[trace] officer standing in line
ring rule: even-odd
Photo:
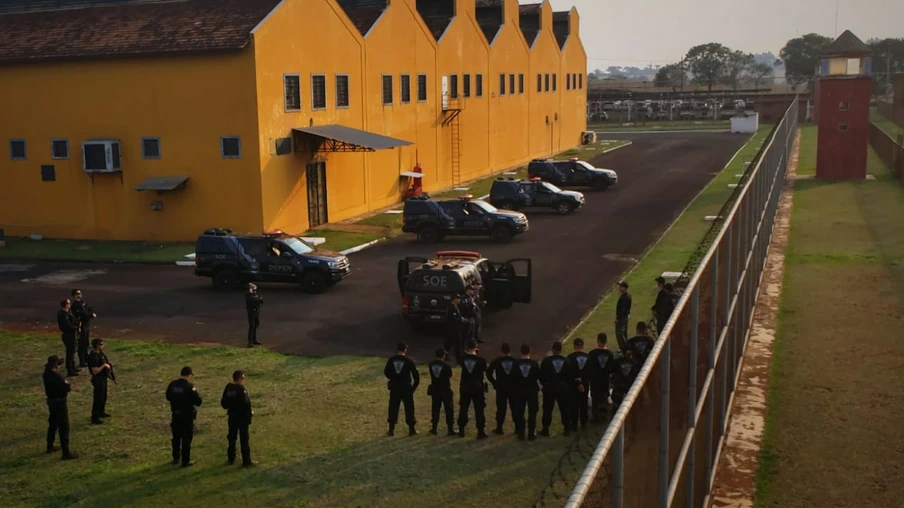
[[[608,420],[608,401],[610,394],[610,381],[614,359],[614,355],[608,348],[608,339],[606,333],[599,333],[597,337],[597,348],[590,351],[588,360],[590,371],[590,385],[592,401],[591,422],[596,423],[602,423],[604,419]]]
[[[475,295],[474,286],[468,285],[465,290],[465,294],[462,299],[460,308],[464,317],[466,318],[469,324],[469,331],[468,336],[475,339],[478,344],[483,342],[479,337],[479,309]]]
[[[107,357],[103,351],[104,343],[102,339],[98,338],[92,341],[92,351],[88,355],[87,359],[89,370],[92,376],[91,381],[93,388],[93,399],[91,421],[92,424],[104,424],[104,418],[112,416],[106,412],[107,390],[107,381],[111,374],[112,368]]]
[[[249,283],[247,292],[245,298],[248,321],[249,326],[248,333],[248,348],[261,344],[257,339],[257,330],[260,324],[260,309],[263,303],[263,299],[257,292],[257,287],[254,283]]]
[[[78,455],[71,452],[69,446],[69,436],[70,430],[67,400],[71,387],[59,371],[60,366],[64,362],[56,354],[48,357],[43,376],[43,382],[49,411],[46,453],[50,454],[59,450],[54,445],[56,434],[59,433],[60,443],[62,450],[62,460],[76,459]]]
[[[191,445],[194,429],[194,422],[197,412],[196,407],[202,405],[202,400],[197,390],[192,383],[193,372],[190,366],[186,366],[181,369],[180,378],[171,382],[166,391],[166,398],[171,404],[172,417],[171,422],[173,464],[179,464],[181,452],[181,463],[183,468],[192,466],[195,462],[191,460]]]
[[[514,410],[512,388],[515,360],[510,353],[510,347],[508,343],[502,343],[501,348],[502,356],[497,357],[489,364],[486,376],[490,383],[494,388],[496,395],[496,427],[493,432],[498,435],[504,435],[503,427],[505,419],[507,405],[511,407],[512,417],[514,420]]]
[[[227,437],[228,443],[227,454],[228,464],[233,466],[236,456],[236,438],[240,439],[242,466],[247,467],[255,465],[251,458],[249,439],[249,427],[252,421],[253,412],[250,397],[247,390],[244,386],[245,374],[243,370],[236,370],[232,376],[233,382],[226,385],[221,400],[221,407],[228,411],[228,432]]]
[[[451,303],[447,309],[446,338],[444,348],[447,351],[455,351],[456,360],[460,362],[464,355],[464,345],[470,338],[470,322],[462,315],[461,304],[462,298],[460,294],[456,294],[452,296]]]
[[[641,368],[642,364],[635,356],[633,351],[630,348],[626,353],[614,361],[612,367],[612,388],[613,412],[617,410],[629,390]]]
[[[431,419],[432,427],[429,433],[436,435],[439,421],[440,409],[444,411],[447,428],[447,437],[456,435],[454,428],[453,394],[451,387],[452,368],[447,362],[448,355],[444,349],[436,349],[435,354],[435,359],[428,364],[428,368],[431,379],[431,383],[427,391],[432,400],[431,413]]]
[[[398,419],[400,404],[404,404],[406,422],[409,428],[409,436],[417,435],[414,402],[413,395],[419,384],[420,380],[418,371],[415,362],[407,357],[407,343],[399,342],[397,346],[397,353],[389,358],[384,369],[384,374],[388,381],[389,396],[388,421],[389,425],[388,436],[394,436],[394,429]]]
[[[653,339],[649,335],[649,333],[646,322],[641,321],[636,324],[636,335],[628,340],[628,350],[634,352],[634,358],[642,364],[645,361],[653,347],[654,343]]]
[[[530,347],[524,343],[520,348],[521,358],[517,363],[514,378],[514,385],[513,389],[515,394],[513,406],[513,418],[519,441],[524,441],[525,422],[524,411],[527,407],[527,422],[528,440],[533,442],[536,438],[536,421],[539,404],[538,398],[540,387],[540,366],[537,361],[530,359]]]
[[[552,409],[558,404],[562,422],[565,428],[564,435],[568,437],[571,433],[570,417],[571,409],[569,401],[570,391],[576,377],[567,359],[561,355],[562,349],[562,343],[556,340],[552,347],[552,353],[543,359],[540,366],[540,380],[543,387],[543,408],[541,436],[548,437],[552,418]]]
[[[570,421],[573,431],[577,432],[579,422],[582,429],[587,427],[589,417],[588,412],[588,397],[590,390],[590,367],[588,363],[588,354],[584,352],[584,342],[582,338],[576,338],[573,344],[574,350],[567,358],[575,377],[571,392],[572,414]]]
[[[477,439],[484,439],[488,437],[485,431],[485,395],[487,388],[484,378],[487,368],[487,363],[485,359],[477,355],[478,350],[476,341],[470,338],[466,345],[466,353],[460,361],[461,368],[460,389],[460,405],[458,422],[459,426],[459,436],[464,438],[465,428],[468,422],[468,411],[473,401],[476,425],[478,432]]]
[[[65,299],[60,302],[60,310],[57,317],[58,321],[58,326],[62,334],[62,341],[65,347],[65,364],[68,377],[79,376],[79,370],[75,364],[76,340],[76,335],[78,331],[78,322],[76,318],[71,312],[71,299]]]
[[[632,298],[628,290],[630,285],[625,281],[621,281],[618,286],[618,290],[620,294],[616,307],[615,331],[617,344],[620,350],[623,351],[627,348],[628,330],[630,316],[632,304]]]
[[[91,307],[84,301],[81,289],[73,289],[71,293],[71,312],[77,319],[79,326],[77,341],[77,350],[79,361],[78,367],[82,368],[87,366],[88,347],[90,335],[90,321],[97,316]]]
[[[656,319],[656,324],[657,332],[661,333],[671,314],[674,308],[674,302],[670,293],[666,287],[666,282],[664,278],[660,276],[655,279],[659,290],[654,304],[651,309]]]

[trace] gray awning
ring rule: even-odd
[[[177,190],[184,187],[189,177],[174,176],[172,177],[155,177],[149,178],[143,181],[135,187],[135,190],[140,191],[148,190],[161,192]]]
[[[331,152],[350,152],[371,151],[411,145],[414,143],[336,124],[326,125],[292,129],[294,133],[306,134],[322,138],[323,142],[319,148]]]

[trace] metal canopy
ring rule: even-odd
[[[171,177],[153,177],[145,180],[138,184],[135,188],[136,191],[143,191],[148,190],[160,192],[173,191],[184,187],[189,177],[176,176]]]
[[[314,137],[316,141],[310,144],[310,151],[315,152],[320,150],[328,152],[371,152],[376,150],[407,146],[414,143],[336,124],[293,129],[293,135],[306,134]],[[305,143],[299,143],[296,138],[296,151],[304,151]]]
[[[411,172],[404,172],[399,174],[402,177],[421,178],[423,177],[423,173]]]

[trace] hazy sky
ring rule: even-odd
[[[770,51],[776,55],[788,39],[811,32],[830,37],[835,36],[835,0],[628,0],[550,0],[553,10],[566,10],[576,6],[581,16],[581,35],[588,57],[589,71],[615,66],[665,64],[679,60],[691,46],[709,42],[719,42],[733,49],[754,53]],[[848,28],[864,41],[872,37],[904,37],[904,0],[838,0],[838,34]]]

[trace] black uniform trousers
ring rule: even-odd
[[[557,405],[561,416],[562,422],[566,429],[569,429],[570,417],[569,394],[567,388],[551,388],[543,390],[543,406],[542,423],[543,429],[548,429],[551,424],[553,407]]]
[[[527,430],[529,435],[534,435],[536,431],[537,415],[539,407],[538,392],[526,395],[518,395],[512,398],[512,413],[517,435],[524,435],[525,427],[525,407],[527,410]]]
[[[76,347],[76,338],[75,333],[69,334],[64,333],[62,336],[62,341],[65,347],[65,366],[68,374],[73,374],[77,372],[75,363]]]
[[[77,351],[79,363],[79,366],[86,366],[87,364],[88,347],[90,339],[90,326],[89,322],[81,322],[79,330],[77,344]]]
[[[396,387],[390,386],[389,404],[388,413],[388,423],[393,426],[398,422],[400,404],[404,404],[405,412],[405,417],[407,425],[412,426],[416,425],[416,420],[414,410],[414,403],[413,392],[410,386]]]
[[[108,381],[106,375],[102,376],[93,376],[91,380],[93,387],[92,420],[103,418],[106,412],[107,392],[107,385]]]
[[[573,430],[577,430],[578,424],[585,428],[589,419],[588,394],[589,396],[588,386],[584,385],[585,389],[582,393],[575,388],[573,390],[572,388],[570,400],[572,410],[572,414],[570,421]]]
[[[617,345],[622,352],[626,351],[628,346],[628,332],[629,320],[628,316],[623,318],[618,318],[616,321],[615,328]]]
[[[243,464],[247,464],[251,463],[251,454],[249,440],[249,430],[250,422],[248,418],[243,416],[228,415],[228,431],[227,438],[228,442],[227,457],[230,463],[234,462],[236,455],[236,443],[237,437],[240,441],[240,446]]]
[[[69,441],[70,427],[67,402],[66,399],[58,398],[49,399],[47,401],[49,412],[47,436],[47,449],[52,448],[57,434],[59,432],[60,445],[64,454],[69,452]]]
[[[670,313],[657,313],[656,318],[656,324],[657,336],[661,336],[663,330],[667,322],[671,315]]]
[[[513,398],[509,390],[502,387],[496,388],[496,422],[497,428],[502,428],[506,417],[507,406],[510,406],[513,420],[515,412]]]
[[[438,425],[439,421],[441,407],[444,412],[446,424],[449,429],[453,429],[454,420],[453,393],[451,389],[445,391],[445,393],[437,394],[435,389],[432,395],[431,422],[434,427]]]
[[[592,398],[591,419],[596,422],[603,421],[608,421],[609,417],[609,391],[610,387],[609,383],[604,381],[605,382],[599,382],[591,383],[591,394]]]
[[[484,431],[485,427],[485,392],[482,390],[466,390],[462,389],[460,396],[460,405],[458,422],[460,431],[462,431],[469,421],[468,414],[470,406],[474,405],[476,428],[480,431]]]
[[[259,314],[255,313],[248,313],[248,344],[253,344],[257,339],[257,330],[260,324],[260,318]]]
[[[173,412],[171,421],[172,439],[172,454],[174,461],[181,459],[182,464],[188,464],[191,459],[191,444],[193,439],[194,423],[194,418],[192,413],[186,414],[182,412]]]

